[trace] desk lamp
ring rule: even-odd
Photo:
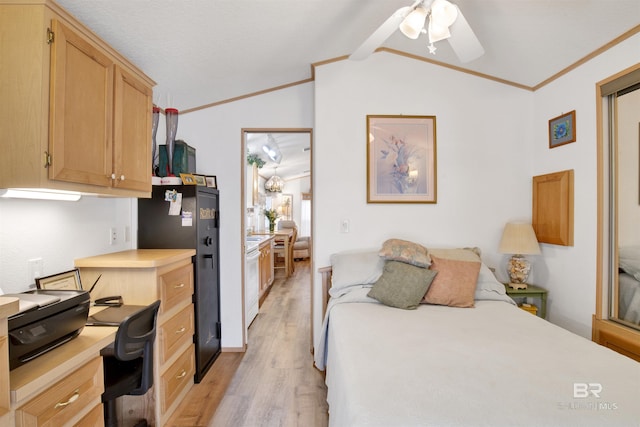
[[[510,281],[508,286],[515,289],[526,289],[531,266],[529,262],[523,255],[533,255],[540,254],[540,250],[533,227],[527,223],[514,223],[507,223],[504,229],[499,249],[501,253],[513,254],[507,265],[507,270]]]

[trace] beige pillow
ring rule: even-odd
[[[398,261],[425,268],[429,267],[430,261],[427,248],[414,242],[398,239],[390,239],[384,242],[383,246],[379,252],[379,256],[383,257],[386,260]]]
[[[480,261],[467,261],[439,258],[436,256],[431,256],[432,263],[430,269],[438,272],[430,286],[422,302],[431,304],[444,305],[455,307],[474,307],[474,297],[476,285],[481,265]]]
[[[469,261],[481,261],[480,254],[480,249],[476,247],[472,248],[428,248],[429,255],[434,255],[440,258]]]

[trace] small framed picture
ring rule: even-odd
[[[78,268],[69,271],[35,279],[37,289],[71,290],[82,290],[82,287]]]
[[[217,189],[217,180],[216,176],[206,176],[205,178],[207,187]]]
[[[576,140],[576,110],[572,111],[549,120],[549,149],[577,141]]]
[[[180,176],[182,180],[183,185],[196,185],[196,181],[195,176],[191,174],[181,173],[180,172]]]
[[[205,186],[206,185],[205,176],[200,175],[196,175],[194,174],[193,176],[196,183],[196,185],[203,186]]]

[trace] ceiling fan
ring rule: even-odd
[[[435,54],[436,48],[433,43],[442,40],[447,39],[461,62],[468,62],[475,59],[484,54],[484,49],[458,7],[446,0],[417,0],[410,6],[402,7],[395,12],[372,33],[348,58],[355,60],[364,60],[381,45],[398,29],[408,38],[416,39],[423,33],[427,34],[429,39],[429,52]]]

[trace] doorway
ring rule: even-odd
[[[313,198],[312,159],[312,148],[313,142],[312,129],[304,128],[253,128],[242,129],[241,142],[242,152],[241,215],[241,233],[243,240],[243,257],[247,255],[247,237],[253,233],[269,233],[269,223],[264,214],[265,209],[276,211],[278,217],[277,221],[288,220],[296,223],[299,238],[308,237],[309,243],[308,255],[311,263]],[[243,317],[243,341],[247,346],[249,325],[245,315],[245,298],[252,290],[247,288],[245,265],[243,261]],[[312,296],[312,281],[310,276],[309,291]]]

